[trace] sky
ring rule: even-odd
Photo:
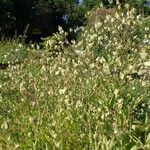
[[[148,7],[150,7],[150,0],[148,0],[147,3]]]
[[[82,4],[83,0],[79,0],[79,4]]]

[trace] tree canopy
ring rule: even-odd
[[[86,21],[85,16],[86,12],[94,7],[102,5],[106,7],[113,7],[119,2],[123,5],[127,3],[128,3],[132,6],[138,9],[144,8],[146,10],[145,4],[147,0],[83,0],[83,1],[82,5],[77,5],[81,2],[78,0],[22,0],[24,1],[18,0],[1,0],[0,3],[0,37],[4,36],[9,37],[21,35],[26,35],[28,40],[37,40],[41,38],[39,37],[44,37],[50,35],[55,32],[57,31],[58,26],[62,26],[65,30],[67,30],[71,27],[72,28],[85,25]]]

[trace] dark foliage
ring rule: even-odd
[[[1,38],[3,36],[10,37],[22,35],[21,37],[25,39],[27,40],[25,41],[40,41],[41,37],[45,37],[57,31],[58,26],[62,26],[65,30],[69,29],[71,27],[80,26],[84,24],[85,19],[84,14],[85,11],[78,5],[78,1],[74,0],[35,0],[23,0],[25,1],[17,0],[6,0],[0,2],[0,9],[2,12],[0,15],[0,23],[1,21],[0,28],[1,26],[0,34]],[[67,20],[63,18],[67,17]]]
[[[58,26],[62,26],[64,30],[68,31],[70,27],[71,28],[75,28],[76,27],[85,25],[86,23],[85,15],[87,11],[91,9],[96,6],[100,6],[100,1],[104,6],[108,7],[112,7],[116,6],[116,0],[113,0],[111,4],[108,0],[84,0],[82,5],[77,5],[79,4],[79,0],[1,0],[0,3],[0,37],[12,37],[21,35],[20,37],[26,40],[26,42],[33,41],[33,42],[37,41],[41,41],[41,37],[45,37],[48,36],[57,31],[58,27]],[[139,1],[135,0],[119,0],[119,2],[123,5],[127,3],[128,3],[140,10],[141,10],[142,7],[142,12],[148,10],[145,6],[146,1],[144,0]]]

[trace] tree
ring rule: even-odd
[[[1,22],[4,22],[0,26],[3,31],[2,31],[4,36],[7,36],[7,30],[11,31],[11,37],[15,34],[20,35],[26,34],[27,35],[27,39],[28,41],[33,40],[37,40],[41,38],[39,37],[44,37],[50,35],[55,32],[57,31],[58,26],[62,26],[65,30],[69,29],[71,27],[80,26],[84,24],[85,14],[83,7],[82,7],[78,5],[79,1],[77,0],[2,0],[4,1],[0,1],[0,10],[1,8],[2,12],[0,15]],[[9,18],[13,18],[13,26],[12,24]],[[6,28],[8,29],[4,29],[4,26],[8,27]],[[67,20],[65,20],[65,17],[67,17]]]
[[[31,13],[31,9],[33,6],[34,1],[32,0],[22,0],[24,1],[18,0],[13,0],[13,10],[12,14],[14,15],[16,19],[15,23],[18,36],[19,34],[23,34],[23,32],[25,31],[25,27],[26,29],[28,22],[29,24]]]
[[[12,28],[14,28],[14,24],[15,18],[11,15],[12,5],[12,1],[10,0],[1,0],[0,3],[0,37],[4,36],[5,35],[10,36],[10,34],[15,34],[13,33],[12,32]]]

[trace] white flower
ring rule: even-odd
[[[128,68],[130,72],[134,67],[133,65],[129,65],[129,67]]]
[[[144,42],[144,44],[146,44],[150,45],[150,40],[146,39],[142,42]],[[148,35],[145,35],[145,39],[146,37]]]
[[[123,18],[122,21],[123,25],[126,21],[125,18]]]
[[[46,68],[43,64],[41,71],[44,72],[46,71]]]
[[[97,22],[95,25],[95,27],[96,29],[101,27],[102,25],[102,23],[101,22]]]
[[[63,89],[59,89],[59,93],[62,94],[64,94],[65,93],[67,89],[65,88]]]
[[[91,69],[94,68],[95,64],[93,63],[91,63],[90,66]]]
[[[57,75],[61,72],[59,71],[57,71],[56,70],[55,75]]]
[[[123,73],[121,73],[120,76],[121,79],[125,79],[123,78],[125,77]]]
[[[129,9],[129,4],[126,4],[125,7],[127,9]]]
[[[145,27],[145,31],[149,31],[149,27]]]
[[[141,15],[138,15],[137,18],[138,21],[141,17]]]
[[[8,124],[6,120],[1,126],[1,129],[6,130],[8,128]]]
[[[94,41],[97,37],[97,36],[98,35],[94,34],[90,37],[90,41]]]
[[[75,53],[80,55],[80,54],[84,53],[80,50],[76,49],[75,52]]]
[[[150,67],[150,61],[146,61],[148,62],[144,62],[144,66],[149,67]]]
[[[119,92],[118,88],[117,90],[116,88],[114,92],[115,97],[117,97]]]
[[[64,34],[64,32],[63,28],[59,26],[58,29],[60,33],[60,34]]]
[[[106,15],[106,20],[109,21],[110,21],[111,17],[110,15]]]
[[[106,63],[106,61],[104,57],[103,56],[100,60],[100,62],[103,63],[101,64]]]
[[[147,53],[145,52],[141,52],[140,54],[142,59],[146,59],[147,55]]]
[[[17,45],[21,48],[23,45],[20,43]]]
[[[106,65],[103,65],[103,71],[108,74],[110,74],[110,72],[108,64],[104,64]]]
[[[115,13],[115,16],[118,20],[120,17],[118,13]]]

